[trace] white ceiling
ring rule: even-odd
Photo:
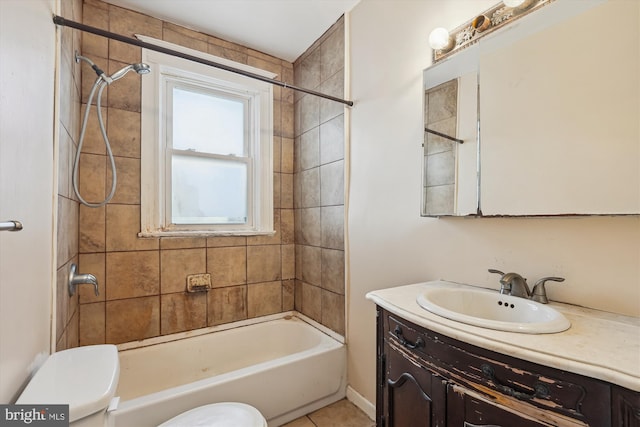
[[[296,59],[346,12],[351,10],[360,0],[105,0],[109,3],[146,14],[236,43],[277,57],[292,62]]]

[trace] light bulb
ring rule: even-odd
[[[503,4],[506,6],[518,11],[523,11],[529,8],[534,4],[534,0],[503,0]]]
[[[452,40],[450,37],[449,32],[444,28],[440,27],[435,29],[430,33],[429,38],[429,44],[433,49],[438,50],[449,50],[452,46]]]

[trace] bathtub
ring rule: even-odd
[[[195,407],[215,402],[236,401],[247,403],[257,408],[267,419],[270,427],[279,426],[307,413],[343,398],[346,393],[346,349],[339,337],[314,322],[295,312],[289,312],[256,320],[164,337],[119,346],[120,376],[117,395],[121,399],[116,409],[109,412],[107,424],[111,427],[134,427],[156,426],[178,414]]]

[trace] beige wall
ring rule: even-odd
[[[294,188],[296,256],[296,309],[342,335],[345,333],[344,224],[344,105],[300,92],[295,95],[295,165]],[[344,19],[340,19],[294,63],[295,85],[342,98],[344,93]]]
[[[107,89],[103,101],[107,130],[114,152],[118,174],[118,188],[112,201],[105,207],[95,209],[80,206],[79,264],[82,272],[95,274],[100,284],[100,296],[96,297],[87,287],[80,291],[80,344],[119,343],[245,319],[294,309],[295,266],[293,192],[294,99],[292,91],[274,87],[274,215],[276,234],[272,237],[160,238],[137,238],[140,227],[140,79],[144,77],[131,73]],[[83,9],[83,23],[127,36],[142,34],[274,72],[282,80],[293,83],[293,64],[244,47],[96,0],[86,0]],[[90,124],[81,162],[80,188],[89,200],[102,200],[110,181],[107,160],[95,118]],[[82,53],[111,74],[129,63],[141,62],[141,49],[89,34],[83,34]],[[208,294],[185,294],[186,275],[207,272],[212,275],[212,289]],[[89,67],[83,66],[83,103],[96,77]]]
[[[362,0],[351,13],[351,88],[355,105],[351,113],[351,165],[348,220],[349,224],[349,266],[348,338],[349,348],[348,365],[350,386],[371,402],[375,402],[375,311],[373,303],[365,300],[365,294],[372,290],[439,278],[497,288],[496,277],[486,272],[487,268],[516,271],[533,280],[548,275],[559,275],[567,279],[564,283],[548,285],[549,296],[555,300],[636,316],[640,315],[640,217],[437,219],[419,217],[420,204],[422,121],[422,70],[431,63],[428,35],[437,26],[454,28],[496,3],[492,0],[472,0],[394,1]]]
[[[0,404],[13,403],[36,368],[44,361],[51,348],[52,284],[55,275],[54,254],[54,208],[56,186],[54,182],[54,136],[53,132],[56,53],[56,29],[51,20],[53,13],[59,13],[57,2],[52,0],[5,0],[0,3],[0,222],[12,219],[22,221],[24,229],[18,232],[0,232]]]

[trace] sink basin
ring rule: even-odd
[[[417,303],[423,308],[428,311],[451,320],[495,330],[533,334],[552,333],[562,332],[571,326],[570,322],[559,312],[550,306],[522,298],[500,294],[495,291],[481,290],[453,287],[432,287],[421,293],[417,299]]]

